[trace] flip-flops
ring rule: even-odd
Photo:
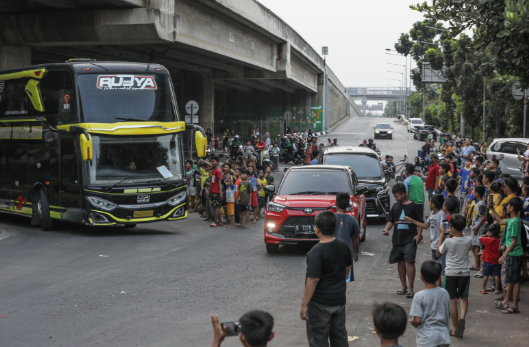
[[[502,302],[494,302],[495,307],[499,309],[506,310],[509,308],[507,307],[505,307]]]
[[[406,298],[413,298],[414,296],[414,291],[410,290],[408,290],[406,294]]]
[[[220,227],[223,226],[225,225],[222,223],[219,223],[216,225]]]
[[[515,307],[511,305],[511,306],[507,308],[508,309],[502,311],[503,314],[517,314],[521,312],[518,309],[514,308]]]
[[[487,288],[486,287],[485,291],[490,292],[495,291],[495,288],[491,287]],[[499,294],[499,293],[500,292],[496,293]]]
[[[487,290],[481,290],[480,293],[483,294],[488,294]]]
[[[464,319],[459,319],[457,327],[454,332],[454,335],[457,337],[463,337],[463,334],[465,329],[465,325],[466,323]]]
[[[397,291],[397,295],[406,295],[407,293],[407,288],[403,288],[399,291]]]
[[[483,278],[483,276],[478,274],[473,275],[474,278]]]
[[[209,226],[212,227],[217,227],[217,224],[213,223]]]

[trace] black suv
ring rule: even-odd
[[[335,165],[341,165],[350,166],[356,174],[359,184],[369,187],[366,195],[366,216],[370,218],[385,218],[390,208],[390,201],[389,188],[387,187],[385,175],[379,158],[376,152],[366,147],[337,146],[335,147],[326,147],[320,151],[318,159],[318,164]]]
[[[422,141],[426,140],[429,134],[431,133],[435,133],[434,138],[436,139],[440,139],[440,136],[441,132],[431,125],[426,125],[422,126],[416,126],[416,130],[414,134],[414,139]]]

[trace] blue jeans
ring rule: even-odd
[[[426,188],[428,193],[428,199],[429,197],[428,201],[430,201],[435,192],[434,189]]]
[[[442,275],[445,275],[446,259],[446,253],[441,254],[441,256],[439,257],[437,257],[436,252],[437,251],[432,249],[431,252],[431,257],[432,259],[437,261],[441,264],[442,268]]]

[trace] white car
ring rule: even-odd
[[[418,126],[424,126],[424,122],[419,118],[410,118],[407,127],[408,132],[414,132],[418,129],[415,128]]]
[[[519,149],[522,155],[526,151],[529,144],[529,139],[521,138],[497,138],[489,146],[486,153],[487,160],[496,159],[499,161],[499,167],[502,173],[510,174],[513,178],[520,179],[524,176],[520,169],[522,162],[518,158],[517,149]]]

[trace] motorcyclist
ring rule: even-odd
[[[384,170],[388,170],[389,168],[387,164],[388,161],[390,161],[390,155],[386,155],[384,160],[382,161],[381,162],[382,165]]]
[[[369,139],[368,142],[368,144],[366,146],[369,148],[374,150],[376,147],[373,141],[373,139]]]
[[[255,151],[257,154],[257,159],[260,160],[262,150],[266,148],[267,148],[266,144],[260,136],[259,135],[258,141],[255,146]]]
[[[239,136],[237,135],[235,135],[232,143],[232,146],[238,146],[242,145],[241,141],[239,140]]]
[[[281,138],[280,146],[281,150],[281,154],[288,149],[289,145],[288,144],[288,140],[287,136],[283,136],[282,140]]]

